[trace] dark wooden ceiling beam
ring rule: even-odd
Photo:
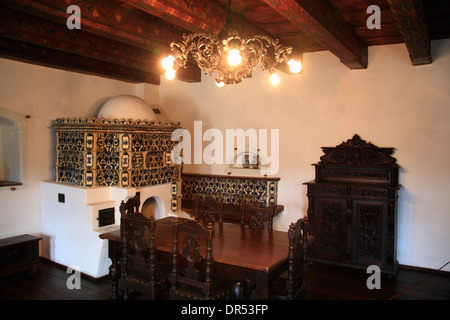
[[[367,68],[368,54],[368,47],[360,37],[355,33],[350,25],[341,17],[337,13],[331,5],[325,1],[309,0],[263,0],[287,19],[298,26],[306,35],[327,49],[339,58],[341,62],[351,69],[360,69]]]
[[[168,0],[119,0],[122,2],[137,9],[163,19],[192,32],[218,33],[224,25],[227,13],[223,7],[214,1],[195,1],[195,4],[188,1]]]
[[[431,55],[431,43],[429,35],[422,0],[387,0],[393,14],[396,20],[402,36],[408,50],[412,64],[417,65],[429,64],[432,62]]]
[[[92,75],[105,77],[117,80],[135,83],[148,83],[158,85],[160,84],[160,76],[156,74],[112,64],[78,55],[43,47],[41,46],[6,38],[0,37],[0,57],[11,59],[28,63],[32,63],[48,67]]]
[[[227,18],[227,8],[214,1],[206,0],[198,0],[194,2],[189,1],[169,0],[119,0],[120,2],[171,23],[179,27],[187,30],[191,32],[216,34],[222,30]],[[268,34],[261,27],[253,24],[232,10],[231,17],[233,27],[241,33],[258,34]]]
[[[112,39],[148,50],[153,50],[154,54],[159,54],[163,56],[168,52],[167,48],[171,41],[180,40],[182,32],[167,24],[159,25],[146,15],[139,15],[119,5],[114,1],[104,0],[83,0],[76,3],[80,7],[81,15],[81,29],[97,35]],[[1,5],[12,8],[38,16],[42,18],[66,25],[66,22],[69,16],[66,12],[68,6],[73,3],[69,3],[65,0],[2,0]]]
[[[9,38],[14,39],[36,45],[96,59],[104,62],[116,64],[136,69],[143,69],[147,71],[153,71],[159,62],[156,56],[152,52],[89,33],[83,30],[68,30],[66,26],[35,16],[0,6],[0,35]]]
[[[143,25],[138,22],[134,23],[123,21],[123,25],[114,26],[114,30],[109,26],[113,23],[111,19],[122,20],[121,15],[130,16],[121,8],[117,11],[103,7],[104,3],[91,0],[84,1],[79,5],[86,6],[92,1],[89,13],[81,15],[81,30],[69,30],[66,25],[68,15],[65,11],[67,7],[66,2],[42,0],[36,1],[18,0],[12,1],[2,0],[1,6],[5,5],[9,8],[1,7],[3,13],[0,33],[5,37],[45,48],[52,49],[48,52],[63,51],[73,61],[72,55],[77,55],[99,61],[100,65],[108,63],[137,70],[136,82],[149,77],[153,84],[159,84],[159,80],[155,82],[151,76],[140,76],[140,72],[144,72],[158,76],[163,73],[160,63],[162,56],[169,47],[170,39],[175,39],[175,34],[171,31],[158,33],[161,37],[144,35],[143,30],[149,28],[148,24]],[[201,82],[200,70],[195,66],[189,65],[188,70],[177,75],[177,79],[188,82]],[[109,68],[97,68],[99,76],[109,76],[103,72],[111,72]],[[55,61],[55,67],[61,68],[63,61]],[[76,70],[68,64],[64,69]],[[152,38],[162,40],[156,43]],[[112,13],[115,13],[115,18],[111,18]],[[124,80],[129,81],[126,76]],[[65,56],[62,53],[59,57]],[[83,71],[83,67],[79,69]]]

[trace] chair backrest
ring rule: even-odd
[[[241,226],[244,226],[246,224],[253,229],[262,229],[266,228],[272,231],[273,227],[273,217],[275,214],[275,206],[266,207],[250,205],[240,205],[241,213]]]
[[[197,198],[194,200],[195,210],[195,219],[200,222],[205,226],[211,223],[213,224],[217,222],[223,223],[223,215],[224,203],[221,201],[216,201],[212,199],[201,199]]]
[[[156,265],[155,260],[155,255],[156,249],[154,244],[156,223],[153,217],[147,218],[140,212],[134,212],[130,214],[122,214],[121,219],[122,254],[121,267],[121,276],[127,278],[132,272],[140,272],[145,274],[149,282],[155,280]]]
[[[140,201],[140,195],[138,192],[134,197],[128,198],[126,202],[122,200],[120,205],[119,210],[122,215],[125,214],[129,215],[139,211]]]
[[[214,228],[211,223],[206,227],[202,226],[200,222],[193,220],[186,220],[180,221],[176,217],[173,222],[173,242],[172,261],[171,282],[172,290],[177,291],[181,285],[185,292],[191,290],[194,294],[199,292],[206,298],[210,297],[212,286],[211,267],[212,259],[212,242],[214,235]],[[180,254],[178,245],[179,237],[183,237],[182,243],[183,247]]]
[[[307,217],[300,219],[295,223],[291,223],[288,233],[289,241],[288,266],[288,276],[286,286],[289,298],[293,298],[306,291],[307,273],[307,236],[308,222]]]

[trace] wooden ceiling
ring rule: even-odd
[[[217,33],[225,23],[227,0],[1,0],[0,5],[0,56],[6,58],[131,82],[159,84],[162,71],[159,61],[169,53],[170,42],[180,40],[183,33],[200,32]],[[327,50],[337,56],[344,65],[351,69],[367,68],[368,46],[401,43],[406,44],[413,66],[431,63],[430,41],[435,39],[450,38],[450,0],[243,0],[233,0],[232,5],[232,24],[243,34],[267,34],[294,48],[295,54]],[[176,75],[180,80],[191,82],[201,82],[201,72],[196,65],[190,64],[188,68],[180,70]],[[68,29],[66,22],[72,12],[67,13],[68,5],[77,5],[80,9],[81,29]],[[373,13],[366,10],[371,4],[380,7],[381,29],[369,29],[365,23]]]

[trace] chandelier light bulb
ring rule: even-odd
[[[279,76],[274,72],[276,71],[271,71],[270,74],[270,83],[275,86],[279,84],[281,80]]]
[[[165,76],[167,80],[173,80],[175,78],[176,72],[173,68],[169,69],[165,72]]]
[[[231,49],[228,55],[228,63],[232,66],[238,66],[241,62],[241,56],[238,49]]]
[[[224,86],[224,82],[223,81],[219,82],[215,81],[217,82],[215,82],[216,86],[220,88]]]
[[[293,59],[290,59],[288,62],[289,68],[292,73],[296,73],[295,74],[300,72],[302,68],[302,64],[299,62]]]
[[[168,70],[173,68],[174,63],[175,59],[172,55],[170,55],[161,60],[161,65],[164,70]]]

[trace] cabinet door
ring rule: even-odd
[[[353,241],[354,246],[353,257],[355,263],[363,265],[370,265],[374,264],[381,267],[385,265],[386,235],[386,226],[387,202],[374,200],[354,200],[353,205],[354,218],[353,223],[355,241]]]
[[[346,261],[347,235],[346,215],[347,203],[345,199],[319,197],[314,199],[314,222],[314,233],[315,237],[314,244],[314,249],[316,257],[320,259],[339,261]]]

